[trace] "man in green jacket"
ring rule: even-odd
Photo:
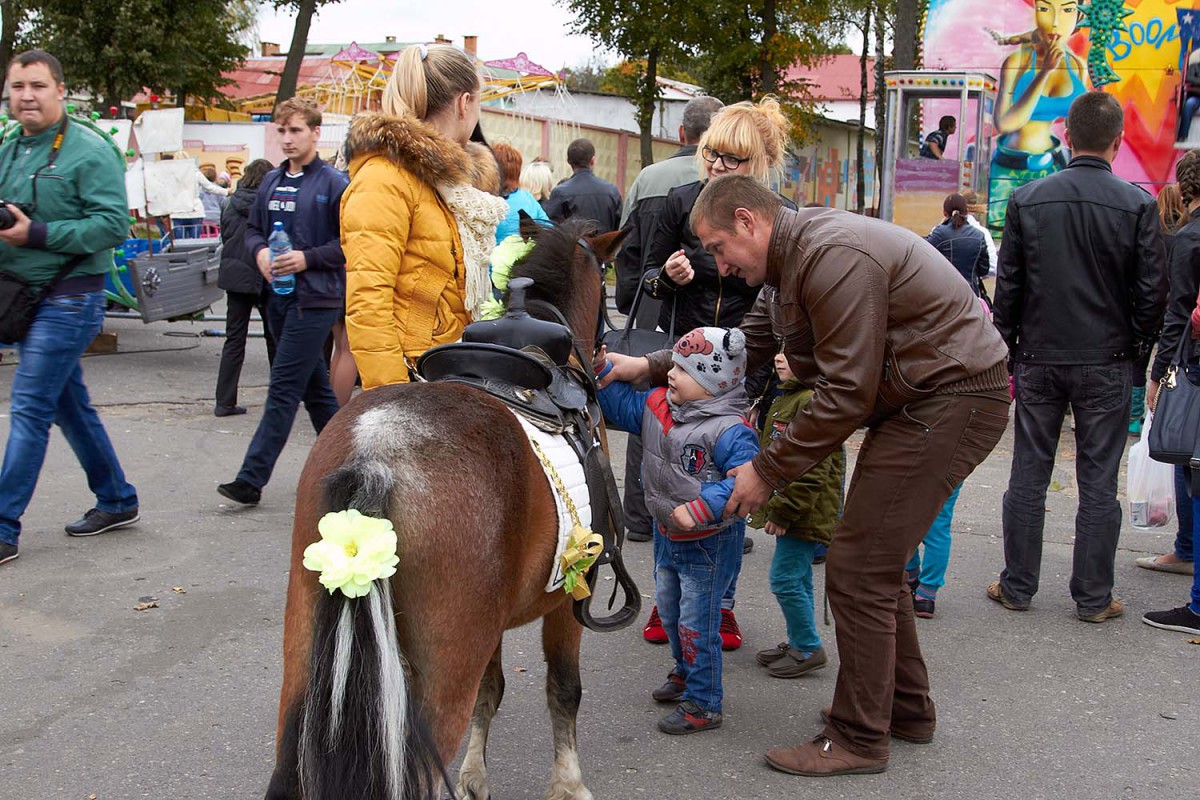
[[[123,161],[103,137],[86,127],[70,121],[63,106],[65,83],[60,62],[49,53],[32,49],[15,57],[7,68],[11,111],[21,130],[0,145],[0,195],[13,223],[0,229],[0,269],[46,291],[29,332],[18,346],[20,361],[12,380],[10,429],[0,474],[0,565],[17,558],[21,518],[31,498],[45,457],[51,424],[58,424],[86,473],[97,505],[65,528],[70,536],[89,536],[132,524],[139,519],[137,491],[127,480],[82,379],[81,355],[101,329],[104,311],[104,278],[112,257],[112,247],[125,239],[128,230]],[[74,261],[73,269],[60,277],[61,270]]]

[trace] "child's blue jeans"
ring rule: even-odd
[[[814,651],[821,648],[822,644],[816,625],[814,613],[813,557],[819,543],[779,535],[775,540],[775,550],[770,572],[770,587],[784,615],[789,646],[793,649],[803,651]]]
[[[684,678],[687,688],[682,699],[692,701],[705,710],[719,712],[722,705],[722,652],[719,631],[721,619],[721,600],[735,574],[745,534],[745,522],[739,522],[702,540],[672,541],[666,538],[657,524],[654,539],[656,601],[675,663],[673,672]]]
[[[955,506],[961,489],[961,485],[956,487],[947,500],[919,546],[906,566],[906,571],[910,573],[919,572],[919,585],[936,589],[944,585],[951,549],[951,525]],[[924,550],[923,559],[921,554],[922,546]]]

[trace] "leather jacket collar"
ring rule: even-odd
[[[1067,168],[1086,167],[1100,168],[1111,173],[1112,169],[1111,163],[1097,156],[1085,155],[1079,155],[1071,158]]]

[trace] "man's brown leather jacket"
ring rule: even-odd
[[[937,250],[912,232],[878,220],[836,210],[784,208],[776,215],[769,249],[765,284],[757,302],[739,326],[746,335],[750,373],[782,348],[796,377],[815,390],[811,403],[789,423],[785,433],[753,460],[757,472],[778,491],[809,470],[848,438],[857,427],[874,425],[902,411],[906,405],[935,394],[961,394],[1007,389],[1007,348],[967,283]],[[662,384],[671,365],[670,350],[650,355],[651,383]],[[912,419],[914,426],[933,426],[938,420]]]

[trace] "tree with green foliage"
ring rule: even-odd
[[[249,50],[238,41],[240,30],[226,0],[41,0],[39,10],[30,20],[30,31],[26,44],[50,51],[61,61],[71,87],[87,89],[100,97],[105,107],[115,106],[146,88],[154,92],[181,90],[207,101],[220,95],[220,87],[229,83],[221,73],[238,67]]]
[[[679,0],[626,0],[617,4],[610,0],[555,0],[576,15],[572,25],[573,32],[586,35],[599,44],[622,55],[633,72],[633,93],[629,95],[635,107],[635,117],[639,126],[641,141],[641,163],[646,166],[653,162],[652,141],[654,110],[661,93],[657,81],[662,63],[678,63],[688,56],[696,36],[691,32],[698,26],[710,24],[707,6]]]
[[[728,103],[759,99],[768,93],[778,97],[792,123],[793,140],[802,141],[808,134],[815,117],[809,92],[804,82],[788,74],[792,66],[814,66],[821,57],[846,49],[840,40],[841,27],[830,21],[830,0],[714,0],[705,6],[705,13],[712,23],[703,27],[693,49],[694,57],[687,65],[707,92]]]

